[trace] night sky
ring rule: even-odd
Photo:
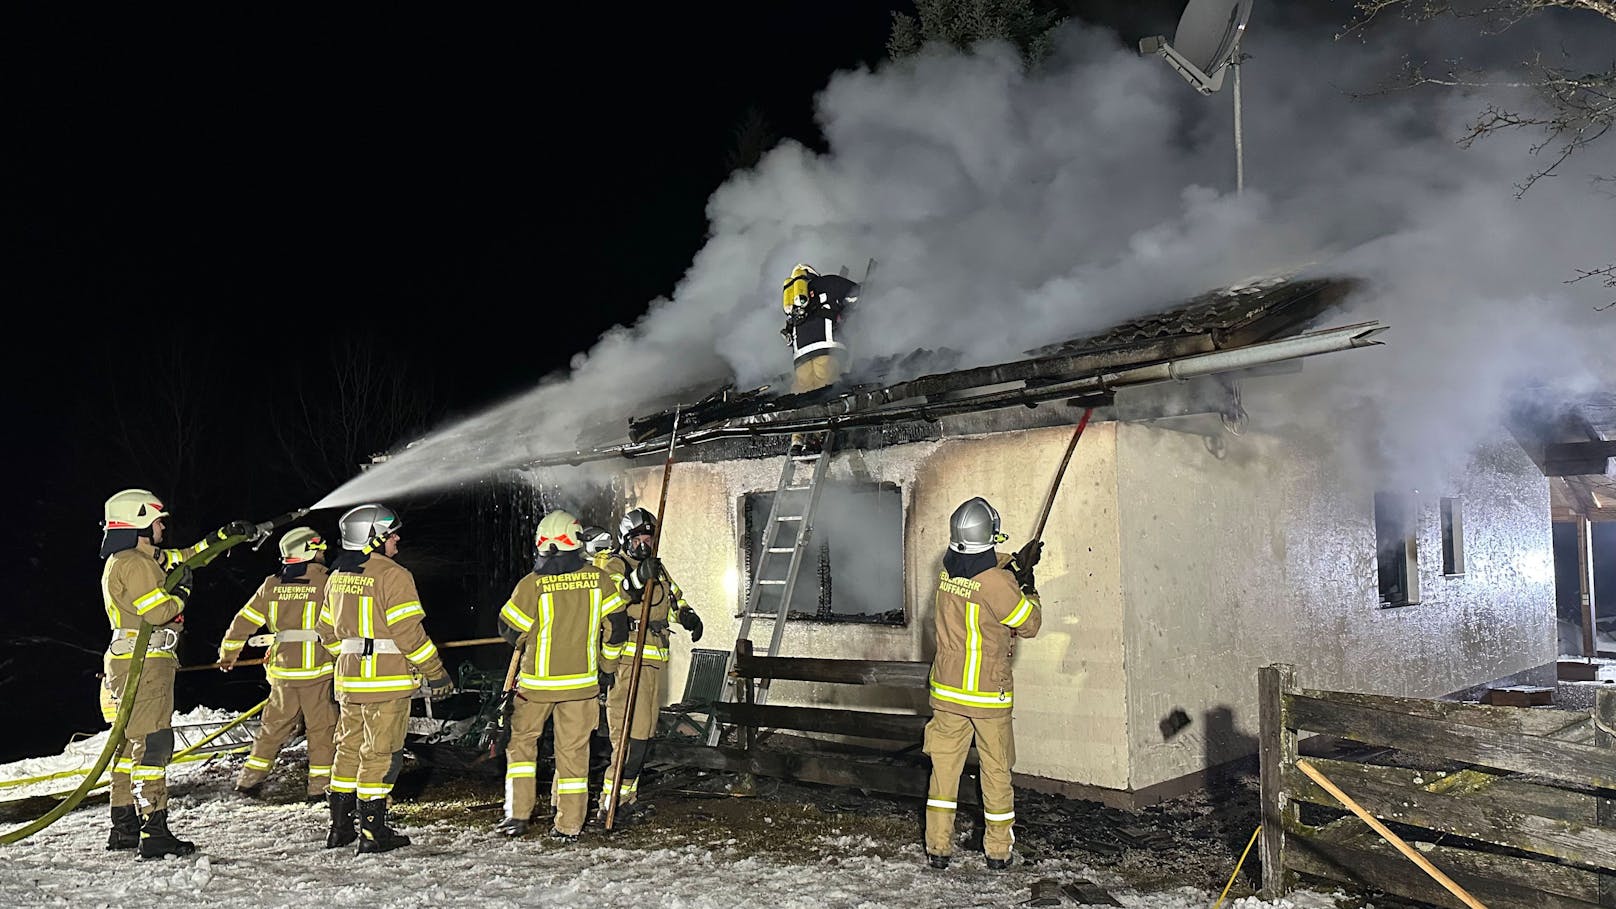
[[[825,1],[644,6],[578,5],[481,18],[442,6],[292,14],[276,7],[120,11],[49,6],[4,13],[6,137],[0,152],[9,330],[12,510],[4,526],[16,582],[0,611],[0,761],[57,749],[70,733],[102,729],[94,692],[106,631],[98,593],[101,502],[121,487],[150,487],[170,506],[172,543],[183,544],[235,517],[258,520],[314,501],[350,474],[363,457],[528,387],[674,286],[705,239],[704,202],[733,168],[741,125],[759,115],[773,135],[824,148],[813,121],[813,96],[836,70],[881,61],[892,12],[908,3]],[[182,662],[208,662],[227,619],[277,560],[271,547],[235,554],[201,573]],[[422,576],[426,599],[461,599],[478,556],[451,510],[410,512],[404,563],[459,567]],[[404,416],[364,422],[336,441],[336,376],[353,361],[395,377],[385,396]],[[181,675],[178,704],[250,705],[263,696],[262,675],[249,671]],[[1181,4],[1169,2],[1068,4],[1127,33],[1171,28]],[[437,637],[491,632],[438,611]],[[321,513],[312,523],[330,535],[337,515]]]

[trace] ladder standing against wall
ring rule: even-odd
[[[834,434],[826,430],[822,447],[818,453],[786,458],[763,533],[760,552],[752,571],[751,583],[736,637],[737,642],[748,639],[753,618],[760,614],[772,616],[774,622],[768,650],[754,652],[759,656],[778,656],[796,583],[811,534],[813,516],[818,504],[823,481],[834,443]],[[734,703],[738,681],[732,674],[736,667],[736,654],[732,648],[726,666],[719,703]],[[708,746],[717,746],[723,730],[714,714],[708,733]],[[762,679],[752,698],[758,704],[766,703],[770,679]]]

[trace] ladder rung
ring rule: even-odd
[[[795,551],[795,547],[786,547],[784,548],[771,548],[767,551],[770,553],[791,553]]]
[[[757,583],[765,585],[785,585],[785,580],[760,579]]]
[[[801,521],[804,519],[804,515],[794,515],[792,516],[781,516],[777,518],[777,522]]]

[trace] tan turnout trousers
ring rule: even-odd
[[[174,741],[172,722],[176,660],[149,656],[144,662],[130,717],[124,731],[125,740],[113,758],[110,803],[114,808],[135,805],[138,791],[140,813],[144,816],[167,806],[166,768],[172,758]],[[128,663],[107,658],[104,662],[109,707],[115,712],[119,705],[127,674]]]
[[[554,772],[551,790],[551,801],[554,808],[556,829],[565,835],[577,835],[585,824],[588,797],[589,742],[598,725],[599,711],[596,698],[556,702],[529,701],[518,693],[513,711],[510,742],[507,747],[505,816],[519,820],[529,820],[534,808],[538,743],[546,722],[553,717],[554,733]]]
[[[268,775],[280,750],[296,730],[301,719],[307,742],[308,764],[307,794],[312,797],[326,795],[331,778],[338,710],[334,700],[332,680],[328,677],[312,683],[291,684],[272,682],[268,701],[261,716],[262,722],[251,751],[236,781],[237,788],[248,788],[262,782]]]
[[[642,664],[630,737],[632,741],[647,742],[654,736],[661,706],[661,685],[662,665],[646,659]],[[621,733],[627,709],[631,666],[626,659],[620,666],[616,683],[609,691],[607,703],[608,732],[611,738],[612,762],[607,768],[616,766]],[[639,766],[633,766],[629,759],[625,757],[621,796],[618,803],[620,807],[632,804],[636,801]],[[611,772],[609,768],[602,787],[602,806],[609,805],[612,792]],[[637,752],[643,758],[644,744],[635,750],[631,744],[631,756]]]
[[[1011,771],[1015,758],[1012,718],[1008,715],[977,719],[936,710],[925,729],[923,749],[932,762],[926,813],[926,850],[929,854],[947,856],[952,854],[960,777],[973,739],[978,752],[983,803],[986,826],[983,840],[985,856],[994,859],[1009,859],[1014,839],[1012,828],[1014,817]]]
[[[356,792],[359,800],[371,800],[389,797],[401,769],[411,701],[405,697],[392,700],[366,703],[346,703],[341,706],[336,736],[336,752],[330,788],[335,792]]]

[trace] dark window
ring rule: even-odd
[[[1443,570],[1444,575],[1451,576],[1463,575],[1465,571],[1464,548],[1464,526],[1462,499],[1445,497],[1440,499]]]
[[[1413,519],[1413,501],[1409,496],[1393,493],[1376,493],[1374,501],[1374,518],[1376,538],[1379,593],[1381,603],[1387,606],[1411,605],[1420,602],[1418,581],[1417,544]]]
[[[902,497],[898,485],[889,483],[825,483],[791,597],[787,619],[796,620],[902,625],[906,623],[904,607]],[[750,582],[784,579],[789,555],[772,553],[764,578],[758,575],[763,540],[775,492],[746,493],[742,500],[746,553],[743,576]],[[797,524],[783,521],[771,548],[789,548],[795,544]],[[779,603],[776,593],[764,587],[754,614],[775,615]]]

